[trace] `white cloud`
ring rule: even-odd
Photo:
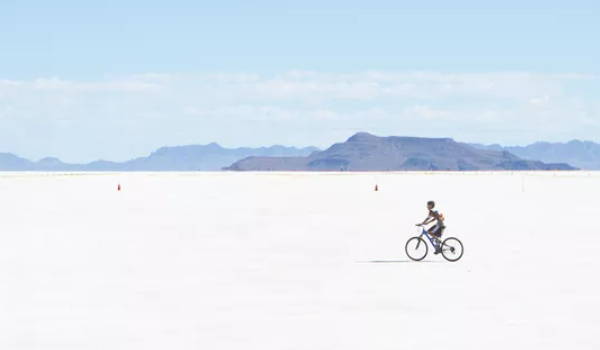
[[[57,78],[41,78],[30,81],[20,81],[0,80],[0,92],[21,91],[29,92],[38,91],[70,93],[95,92],[154,92],[160,89],[161,85],[156,82],[157,77],[152,78],[153,81],[139,77],[124,78],[126,79],[95,82],[84,82],[70,81]]]
[[[481,73],[398,72],[371,71],[352,73],[328,73],[305,71],[291,71],[276,75],[240,74],[173,74],[151,73],[89,81],[75,81],[57,78],[43,78],[27,81],[0,80],[0,150],[11,151],[31,157],[40,157],[52,153],[68,160],[87,160],[98,158],[121,159],[148,152],[161,145],[218,141],[231,145],[285,143],[326,145],[339,139],[341,130],[348,134],[354,131],[365,130],[383,134],[397,134],[423,136],[448,136],[468,141],[522,143],[539,139],[556,140],[575,138],[594,138],[600,126],[598,94],[600,82],[599,76],[580,74],[550,74],[515,72]]]

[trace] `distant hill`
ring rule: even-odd
[[[225,148],[215,143],[205,145],[195,145],[171,147],[163,147],[154,152],[147,157],[142,157],[123,162],[114,162],[101,160],[85,164],[71,164],[65,163],[56,158],[45,158],[35,162],[7,153],[0,153],[0,171],[207,171],[220,170],[224,167],[238,160],[251,156],[272,156],[277,157],[306,156],[318,150],[314,147],[299,148],[280,146],[253,148]]]
[[[28,160],[9,153],[0,153],[0,170],[29,170],[33,163]]]
[[[288,170],[303,171],[382,171],[405,170],[570,170],[576,169],[566,164],[547,164],[540,161],[524,160],[504,150],[494,150],[482,149],[463,143],[456,142],[449,138],[390,137],[380,137],[365,133],[357,133],[345,142],[335,144],[326,150],[303,157],[267,157],[253,156],[237,161],[225,170],[244,171],[284,171]]]
[[[482,149],[501,150],[505,150],[518,156],[525,159],[533,159],[548,162],[562,162],[570,164],[581,169],[596,170],[600,170],[600,144],[589,141],[584,141],[574,140],[566,143],[557,143],[539,142],[526,146],[513,146],[487,145],[473,144],[473,146]]]

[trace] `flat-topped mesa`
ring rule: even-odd
[[[482,150],[463,143],[457,142],[450,138],[436,138],[402,137],[398,136],[380,137],[364,132],[360,132],[350,137],[344,142],[335,144],[323,151],[314,153],[306,157],[257,157],[247,158],[234,163],[226,170],[234,170],[267,171],[272,170],[285,171],[289,170],[314,171],[377,171],[412,170],[570,170],[575,169],[565,164],[547,164],[535,161],[523,160],[506,151]]]
[[[392,136],[382,137],[371,134],[367,132],[359,132],[348,138],[346,142],[350,143],[351,142],[356,143],[360,142],[364,143],[373,142],[390,142],[394,143],[401,142],[420,142],[425,141],[447,143],[456,142],[451,138],[429,138],[423,137],[401,136]]]

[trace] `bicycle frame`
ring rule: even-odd
[[[438,239],[431,236],[427,230],[426,231],[424,227],[421,227],[422,231],[419,237],[426,236],[429,241],[434,248],[436,248],[437,247],[436,242],[442,243],[438,240]],[[417,242],[417,249],[419,246],[420,240],[418,244]]]

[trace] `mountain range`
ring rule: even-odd
[[[270,147],[250,148],[225,148],[215,143],[205,145],[192,145],[160,148],[146,157],[142,157],[123,162],[114,162],[101,160],[83,164],[75,164],[65,163],[56,158],[48,157],[35,162],[17,156],[9,153],[0,153],[0,170],[9,171],[217,171],[240,159],[250,156],[306,156],[319,149],[314,147],[298,148],[275,145]]]
[[[600,170],[600,144],[589,141],[584,141],[575,140],[565,143],[537,142],[533,144],[525,146],[502,146],[497,144],[489,145],[472,144],[473,146],[481,149],[496,150],[498,151],[503,150],[507,151],[521,158],[539,160],[545,162],[564,162],[581,169],[594,170]]]
[[[522,159],[505,150],[494,150],[477,148],[465,143],[460,143],[448,138],[434,138],[400,137],[395,136],[381,137],[362,132],[354,135],[344,142],[335,144],[323,151],[315,152],[308,156],[300,157],[268,157],[252,156],[236,162],[225,169],[237,171],[391,171],[414,170],[448,170],[453,171],[476,170],[572,170],[576,168],[564,163],[544,163],[540,161]]]
[[[461,143],[448,138],[390,137],[380,137],[366,133],[357,133],[344,142],[335,144],[323,151],[315,147],[300,148],[280,146],[253,148],[226,148],[216,144],[162,147],[149,155],[122,162],[100,160],[84,164],[66,163],[50,156],[37,161],[31,161],[9,153],[0,153],[0,171],[183,171],[254,170],[258,171],[277,170],[325,171],[412,170],[516,170],[581,169],[600,170],[600,144],[588,141],[571,141],[567,143],[538,142],[527,146],[505,146]]]

